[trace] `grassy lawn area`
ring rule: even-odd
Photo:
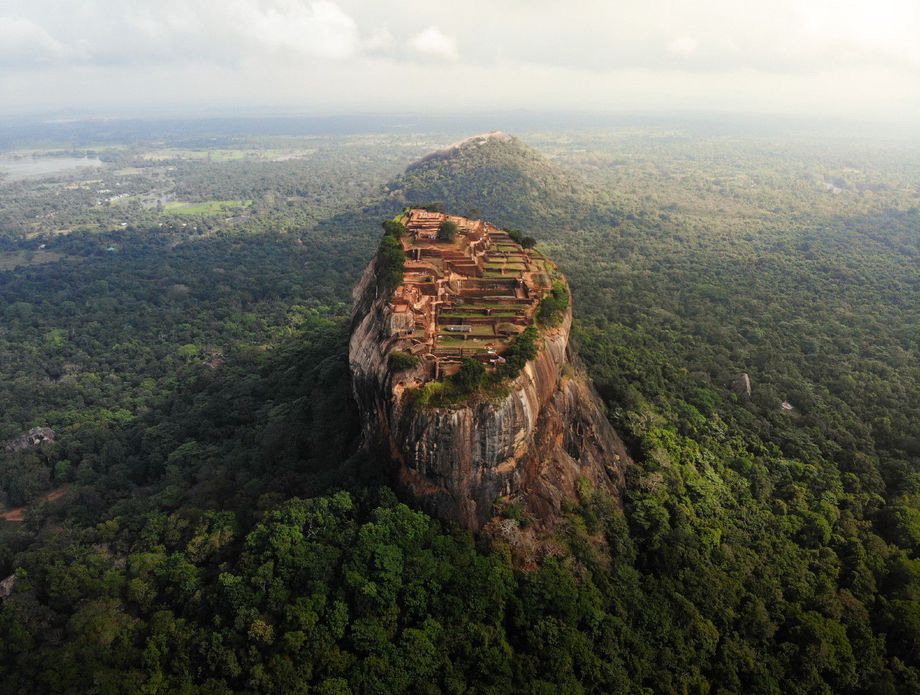
[[[446,318],[469,318],[482,317],[486,315],[484,311],[473,311],[451,310],[444,310],[440,312],[439,316]]]
[[[201,202],[170,201],[164,204],[163,209],[165,213],[188,216],[200,215],[209,216],[224,214],[241,211],[252,204],[252,200],[214,200]]]
[[[487,316],[487,315],[484,311],[462,310],[445,310],[440,313],[440,317],[449,318],[477,318]],[[518,315],[518,312],[514,310],[504,310],[500,311],[493,311],[488,316],[497,317],[514,317]]]
[[[492,345],[496,347],[503,346],[507,341],[504,339],[496,337],[487,339],[481,338],[476,338],[464,340],[453,336],[439,336],[436,343],[436,348],[452,348],[485,349],[487,345]]]
[[[6,271],[13,270],[18,267],[32,266],[55,262],[64,257],[63,254],[44,250],[20,250],[16,251],[0,253],[0,271]]]
[[[471,302],[461,304],[449,311],[471,311],[487,309],[491,309],[493,314],[500,312],[516,312],[525,308],[527,306],[523,304],[520,305],[516,304],[480,302]]]
[[[494,330],[491,324],[483,324],[481,325],[470,325],[471,331],[464,333],[468,336],[483,336],[494,337]],[[463,333],[448,331],[442,326],[440,328],[439,337],[453,337],[463,335],[465,334]]]

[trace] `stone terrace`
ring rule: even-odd
[[[399,336],[397,348],[411,353],[424,360],[428,379],[437,379],[457,372],[462,358],[473,357],[492,369],[503,361],[502,354],[515,336],[530,324],[542,297],[550,289],[555,266],[537,251],[524,249],[505,232],[485,221],[411,208],[399,218],[410,232],[401,240],[406,256],[403,284],[396,289],[390,305],[394,313],[411,313],[412,320],[401,321],[402,325],[413,326]],[[438,241],[437,236],[441,224],[448,220],[457,224],[458,232],[453,241]]]

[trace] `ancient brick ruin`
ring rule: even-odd
[[[484,221],[418,209],[410,209],[399,218],[409,232],[400,239],[406,256],[403,282],[395,291],[391,301],[392,312],[404,315],[400,324],[406,327],[399,336],[399,348],[423,360],[428,379],[437,379],[457,372],[462,358],[474,358],[492,368],[503,362],[502,354],[515,336],[531,324],[541,299],[551,286],[557,268],[537,250],[524,248],[513,240],[508,233]],[[452,241],[438,240],[438,230],[446,220],[457,224],[457,234]]]

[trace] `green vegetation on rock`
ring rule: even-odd
[[[402,283],[405,263],[405,254],[397,237],[388,230],[382,238],[378,248],[376,266],[375,270],[378,288],[383,295],[390,295]]]
[[[557,326],[562,320],[569,305],[569,294],[564,282],[558,280],[554,282],[550,291],[541,301],[537,314],[537,318],[542,325],[550,327]]]
[[[437,241],[452,242],[455,240],[457,234],[458,228],[456,223],[450,220],[446,220],[440,224],[437,233]]]
[[[408,370],[418,365],[419,358],[407,352],[399,350],[392,350],[388,357],[388,366],[390,370],[396,372]]]
[[[505,363],[498,366],[497,375],[500,379],[513,379],[523,370],[527,362],[535,358],[538,352],[537,340],[538,336],[537,328],[531,325],[512,340],[508,348],[503,355]]]
[[[382,223],[385,235],[394,237],[397,240],[402,238],[407,232],[406,228],[399,220],[387,220]]]
[[[451,381],[461,393],[472,393],[477,390],[486,378],[486,369],[480,361],[470,358],[463,358],[459,371],[451,377]]]

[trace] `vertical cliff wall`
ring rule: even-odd
[[[620,487],[627,456],[623,444],[603,414],[602,406],[585,376],[575,368],[568,344],[572,310],[568,309],[559,327],[541,330],[540,350],[508,387],[507,394],[495,400],[474,400],[460,407],[442,408],[414,406],[406,392],[422,383],[424,367],[393,373],[388,368],[389,354],[399,346],[407,315],[393,312],[384,298],[377,296],[374,261],[366,269],[353,292],[354,308],[349,353],[354,393],[361,415],[365,447],[384,466],[390,467],[396,487],[405,498],[434,515],[457,520],[470,529],[479,529],[495,515],[495,503],[501,496],[520,497],[534,516],[549,526],[561,510],[564,499],[576,500],[579,477],[616,495]]]

